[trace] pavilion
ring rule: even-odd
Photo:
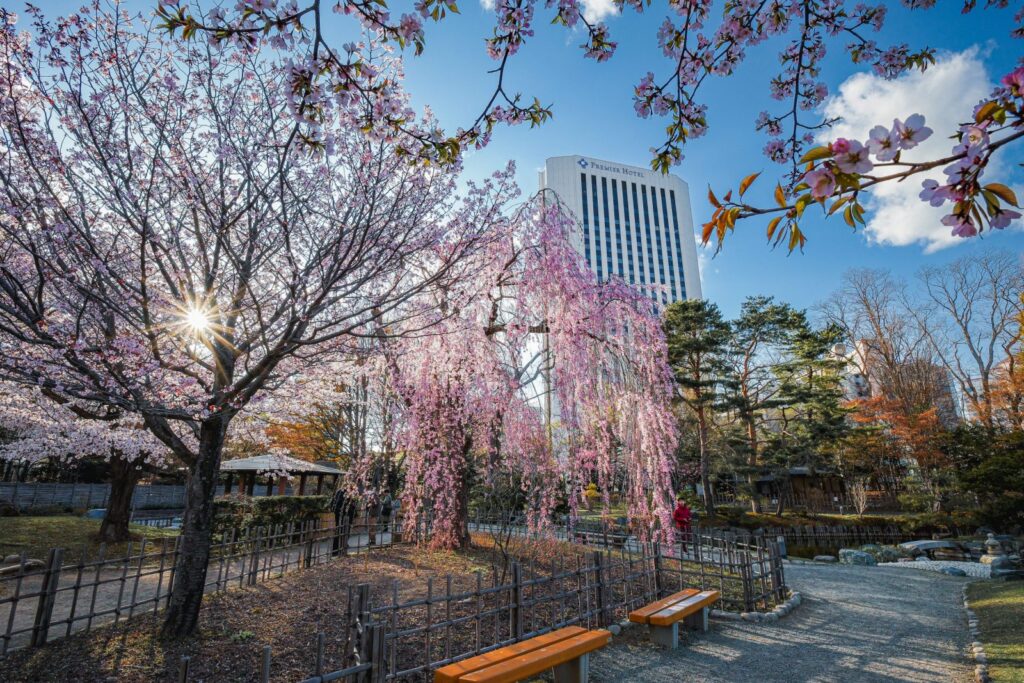
[[[226,475],[224,486],[224,494],[231,494],[237,477],[239,494],[254,496],[257,477],[266,477],[266,495],[273,495],[275,480],[277,484],[277,495],[285,495],[288,491],[289,477],[299,476],[299,484],[295,495],[307,495],[307,482],[310,477],[315,477],[315,489],[310,495],[318,495],[323,492],[325,477],[331,477],[329,491],[334,489],[344,471],[332,464],[309,462],[288,456],[268,454],[225,461],[221,463],[220,472]]]

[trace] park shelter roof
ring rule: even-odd
[[[305,474],[328,474],[339,475],[343,472],[338,467],[322,464],[314,463],[283,455],[266,454],[262,455],[225,461],[221,463],[220,472],[281,472]]]

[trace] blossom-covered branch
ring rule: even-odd
[[[923,181],[919,199],[936,207],[949,205],[949,213],[941,220],[954,236],[973,237],[987,229],[1002,229],[1021,217],[1019,200],[1012,189],[1001,183],[981,180],[995,152],[1024,138],[1024,67],[1019,67],[1002,78],[1001,86],[974,108],[973,119],[953,134],[956,143],[947,157],[912,162],[902,156],[934,133],[919,113],[893,122],[891,127],[875,126],[864,141],[841,138],[808,151],[800,160],[803,168],[792,187],[775,186],[775,207],[759,207],[743,202],[744,194],[757,178],[757,173],[741,181],[735,200],[730,190],[721,200],[709,189],[709,199],[716,208],[710,220],[704,224],[702,237],[705,244],[715,237],[720,249],[725,236],[744,218],[776,214],[767,224],[767,239],[774,244],[785,243],[790,250],[803,247],[806,237],[799,224],[808,208],[820,204],[826,217],[841,212],[845,223],[853,228],[865,224],[863,197],[879,184],[905,181],[914,176],[941,167],[946,177],[944,184],[930,178]]]

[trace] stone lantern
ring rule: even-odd
[[[980,558],[980,562],[984,564],[993,564],[996,560],[1000,560],[1005,557],[1005,553],[1001,544],[995,537],[993,533],[989,533],[985,543],[986,553]]]

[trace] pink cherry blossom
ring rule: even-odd
[[[945,225],[951,226],[951,235],[963,238],[976,236],[978,233],[977,227],[968,218],[955,214],[951,214],[944,217],[941,222]]]
[[[902,150],[911,149],[921,142],[930,137],[933,133],[932,129],[924,125],[926,120],[923,115],[917,114],[913,114],[904,121],[894,120],[893,134]]]
[[[830,146],[833,153],[837,155],[841,154],[845,154],[849,152],[851,148],[851,141],[845,138],[838,138],[832,142]]]
[[[1024,96],[1024,66],[1020,66],[1001,78],[1001,83],[1006,87],[1010,89],[1011,93],[1018,97]]]
[[[928,202],[933,206],[940,206],[946,201],[952,199],[953,195],[952,191],[948,186],[940,185],[935,179],[927,179],[922,182],[923,188],[919,195],[922,200]]]
[[[869,138],[866,144],[868,150],[873,155],[881,162],[892,161],[900,149],[900,142],[897,133],[881,125],[873,127],[869,134]]]
[[[991,227],[998,229],[1003,229],[1009,226],[1010,222],[1021,218],[1021,212],[1004,208],[997,211],[994,216],[991,217],[990,222]]]
[[[874,167],[869,157],[869,150],[857,140],[847,140],[840,138],[833,145],[834,159],[837,166],[842,173],[861,174],[869,173]]]
[[[820,200],[829,197],[835,192],[836,186],[836,181],[831,171],[823,167],[819,167],[807,173],[803,177],[803,181],[809,185],[811,194],[814,198]]]

